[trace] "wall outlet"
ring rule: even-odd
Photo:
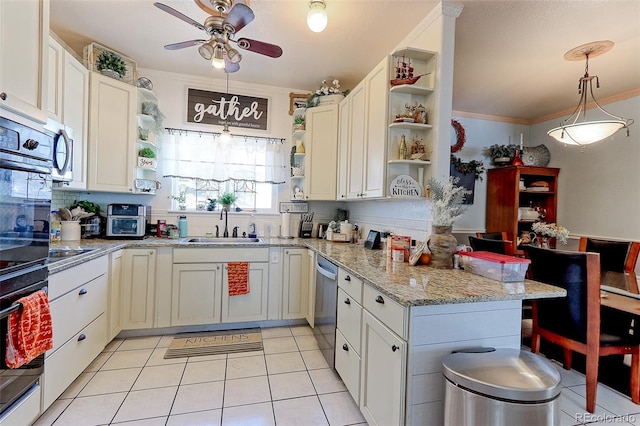
[[[277,252],[272,252],[271,255],[271,262],[272,264],[276,264],[279,263],[279,253]]]

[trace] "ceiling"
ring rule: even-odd
[[[589,0],[575,1],[474,1],[450,1],[465,6],[456,24],[453,110],[462,112],[519,119],[528,122],[574,107],[578,99],[578,80],[584,73],[584,61],[569,62],[563,59],[564,53],[574,47],[594,40],[612,40],[616,44],[611,51],[590,60],[589,74],[599,76],[601,87],[595,93],[598,100],[640,89],[640,1]],[[250,0],[256,18],[236,35],[280,45],[284,52],[278,60],[244,50],[240,70],[229,77],[234,81],[311,91],[319,87],[323,79],[338,78],[343,89],[353,88],[384,55],[390,53],[421,20],[440,3],[431,1],[371,0],[327,0],[328,27],[321,33],[312,33],[306,26],[307,0]],[[214,69],[198,53],[195,47],[174,51],[164,50],[163,45],[187,40],[207,38],[205,33],[155,7],[152,0],[50,0],[52,31],[81,56],[84,46],[94,41],[135,60],[137,67],[186,74],[223,78],[224,74]],[[191,0],[159,0],[199,22],[203,22],[208,15]]]

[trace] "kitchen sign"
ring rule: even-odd
[[[230,127],[258,130],[267,130],[268,116],[268,99],[240,95],[229,93],[217,92],[188,88],[187,122],[192,123],[216,125],[224,126],[225,122]]]
[[[399,175],[391,181],[390,190],[390,195],[394,197],[422,197],[422,190],[418,182],[409,175]]]

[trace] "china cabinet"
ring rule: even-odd
[[[515,254],[522,254],[522,250],[517,247],[517,239],[522,232],[531,232],[531,227],[535,221],[556,222],[557,206],[558,176],[560,169],[556,168],[525,166],[506,166],[488,170],[486,232],[497,232],[506,231],[508,240],[513,241]],[[525,218],[521,217],[522,209],[534,208],[543,214],[537,219]]]
[[[402,77],[410,67],[413,76],[421,76],[417,81],[411,84],[391,84],[389,90],[389,104],[387,152],[387,188],[398,175],[408,175],[421,184],[421,191],[424,191],[425,170],[431,164],[430,156],[436,143],[432,125],[429,120],[429,112],[433,111],[435,107],[434,93],[436,65],[436,53],[416,48],[407,48],[393,52],[390,58],[389,80],[393,81]],[[406,147],[406,155],[400,151],[401,145]],[[413,154],[425,154],[419,157]],[[390,197],[395,196],[389,192]],[[405,145],[401,144],[404,139]]]

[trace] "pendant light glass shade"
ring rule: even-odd
[[[224,50],[221,46],[217,45],[216,46],[213,51],[212,66],[215,68],[220,69],[224,69],[225,67],[224,54]]]
[[[572,114],[563,121],[559,127],[554,128],[547,132],[549,136],[562,143],[569,145],[577,145],[581,146],[591,144],[612,137],[619,129],[627,128],[627,136],[629,136],[628,128],[635,121],[631,119],[626,120],[621,117],[612,114],[604,110],[597,101],[593,93],[593,79],[596,83],[596,88],[599,88],[599,81],[597,76],[590,76],[588,70],[589,58],[600,55],[611,49],[615,43],[605,40],[584,44],[568,51],[563,58],[572,61],[586,59],[585,74],[579,80],[579,89],[580,99],[576,108]],[[588,93],[590,95],[594,106],[603,114],[611,119],[587,121],[586,117]],[[583,121],[577,121],[582,117]]]
[[[312,0],[309,5],[310,9],[307,16],[307,24],[309,28],[314,32],[321,32],[325,29],[327,25],[328,19],[325,9],[326,6],[324,0]]]

